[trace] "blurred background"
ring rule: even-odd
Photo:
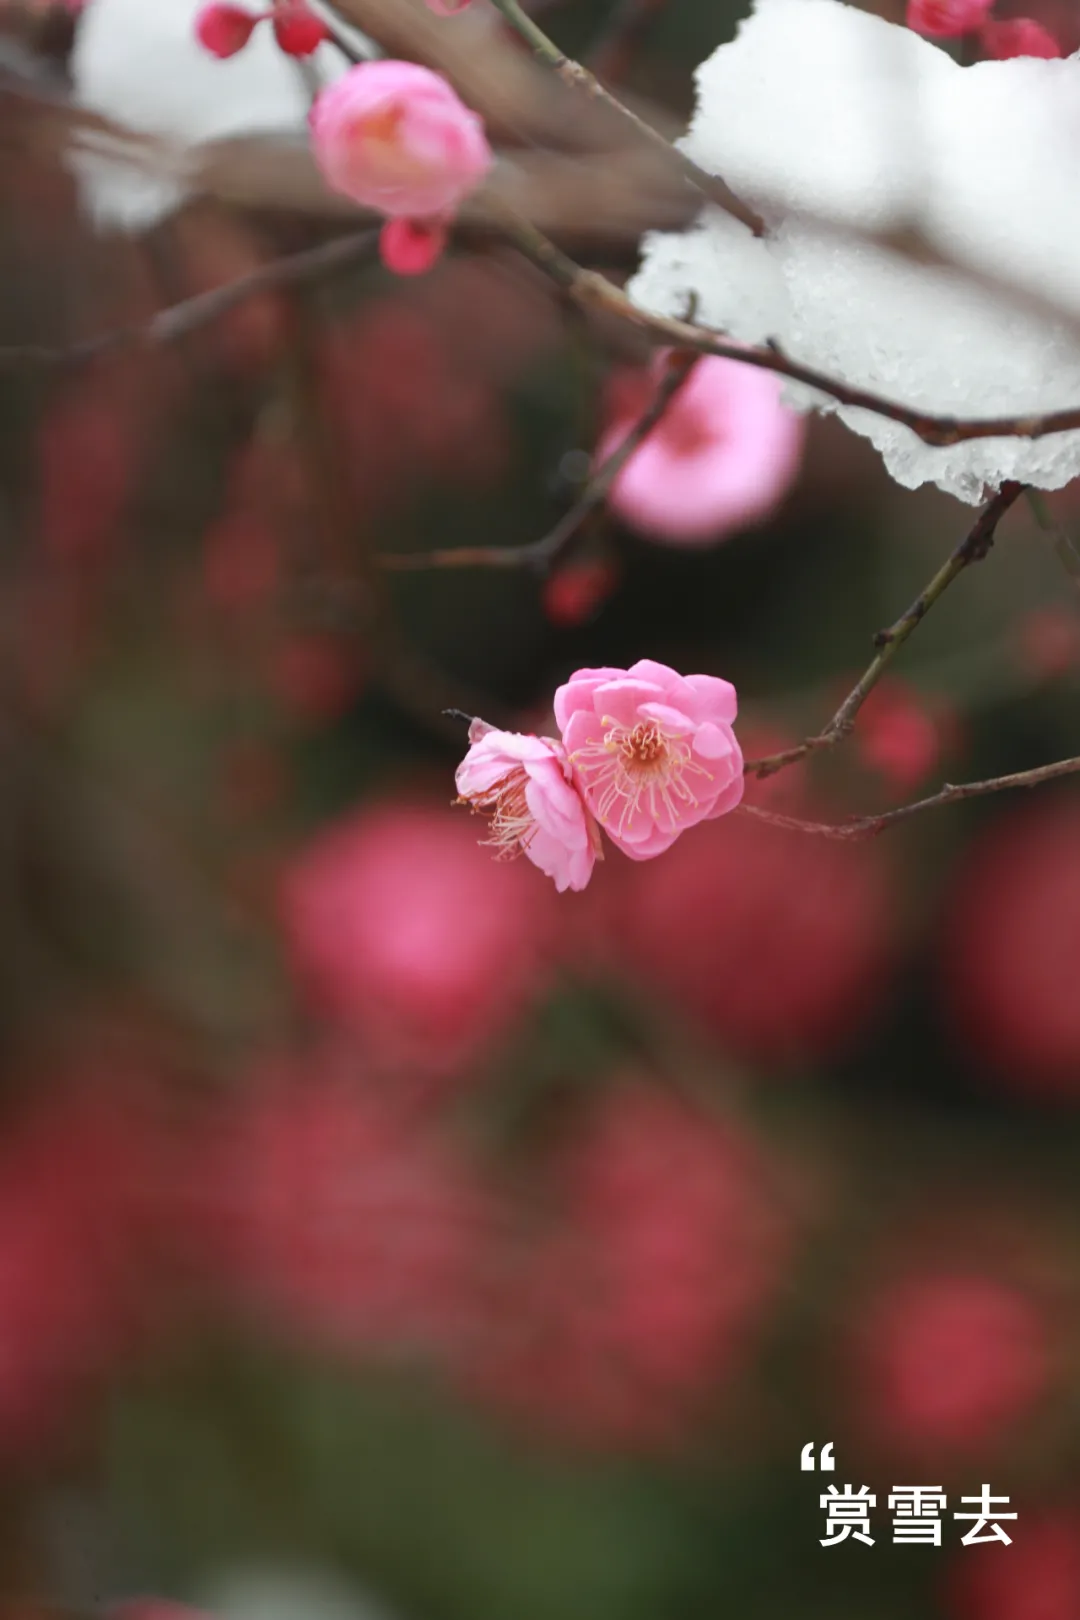
[[[560,895],[527,861],[494,862],[480,822],[451,802],[466,729],[444,709],[547,732],[554,689],[577,667],[653,658],[734,681],[745,753],[763,753],[818,729],[869,659],[873,632],[898,616],[970,525],[973,513],[940,493],[895,488],[869,446],[828,421],[762,426],[785,443],[760,474],[753,517],[722,515],[691,542],[646,518],[630,491],[588,521],[552,567],[402,569],[404,554],[540,540],[579,496],[599,439],[650,396],[644,355],[575,319],[524,261],[495,240],[460,244],[429,275],[405,283],[371,262],[250,297],[171,344],[86,345],[316,238],[295,218],[198,203],[141,238],[93,234],[62,164],[26,143],[5,111],[0,152],[0,348],[0,476],[0,1590],[12,1615],[113,1611],[152,1594],[246,1620],[713,1620],[713,1616],[1075,1620],[1080,1614],[1080,795],[1069,784],[942,809],[859,845],[777,830],[737,815],[689,832],[665,858],[635,866],[611,848],[586,892]],[[749,799],[790,814],[833,820],[1077,752],[1080,598],[1049,537],[1021,502],[1002,524],[997,548],[937,606],[835,754],[748,788]],[[684,119],[695,65],[736,28],[736,4],[549,3],[542,16],[562,46]],[[949,1495],[941,1547],[893,1547],[888,1493],[900,1483],[938,1485]],[[831,1482],[871,1489],[874,1544],[827,1547],[819,1493]],[[951,1511],[986,1482],[1017,1512],[1012,1545],[963,1546]],[[735,432],[672,410],[660,432],[669,477]],[[44,50],[63,18],[6,16],[7,50]],[[831,1440],[836,1473],[800,1472],[801,1447]],[[1038,12],[1071,49],[1080,39],[1072,6]],[[738,422],[741,381],[720,363],[719,392]],[[1047,503],[1066,531],[1080,516],[1068,490]],[[602,261],[618,280],[635,265],[630,241]]]

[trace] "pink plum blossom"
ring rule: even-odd
[[[773,511],[797,474],[804,431],[801,418],[781,404],[781,382],[768,372],[718,357],[700,359],[656,426],[616,478],[609,496],[609,506],[629,527],[658,540],[692,544],[712,542],[764,519]],[[618,448],[641,415],[647,400],[626,401],[631,409],[618,409],[597,448],[596,461],[601,464]],[[661,358],[653,372],[654,383],[664,362]]]
[[[1000,60],[1022,57],[1049,59],[1058,58],[1065,54],[1054,35],[1040,23],[1030,18],[1016,18],[999,21],[987,21],[982,28],[980,38],[983,49],[990,58]]]
[[[393,798],[330,825],[294,856],[282,876],[281,899],[284,934],[299,982],[325,1020],[356,1037],[372,1063],[424,1088],[467,1078],[475,1061],[514,1024],[539,988],[549,948],[549,894],[517,863],[494,862],[478,848],[470,825],[453,811]]]
[[[562,745],[550,739],[496,730],[475,719],[470,730],[470,749],[455,775],[460,801],[491,817],[489,843],[505,858],[522,853],[554,881],[559,892],[584,889],[590,879],[595,860],[601,853],[598,828],[573,784],[572,771]]]
[[[555,693],[555,714],[577,783],[590,811],[620,849],[637,861],[664,853],[685,829],[735,809],[743,794],[743,757],[731,727],[737,712],[736,692],[729,682],[707,675],[682,676],[667,666],[644,658],[626,670],[604,668],[579,670]]]
[[[445,79],[423,66],[393,60],[359,63],[318,96],[310,118],[314,155],[325,181],[333,189],[395,220],[444,222],[487,174],[493,159],[480,116],[467,109]],[[396,233],[388,237],[390,268],[400,246]]]
[[[993,0],[908,0],[906,21],[908,26],[919,33],[935,38],[952,38],[961,36],[978,28],[984,23],[993,5]]]
[[[446,1138],[403,1100],[365,1084],[353,1066],[326,1054],[284,1053],[271,1058],[215,1117],[193,1198],[194,1224],[203,1244],[209,1275],[257,1319],[299,1338],[366,1358],[393,1360],[439,1352],[459,1337],[474,1309],[474,1279],[491,1215],[486,1197]]]
[[[489,1331],[477,1338],[467,1384],[477,1396],[526,1426],[576,1446],[663,1451],[683,1437],[718,1391],[740,1374],[781,1279],[792,1236],[788,1220],[777,1208],[778,1169],[736,1120],[686,1105],[670,1092],[632,1077],[601,1088],[599,1096],[539,1169],[539,1186],[516,1225],[512,1206],[493,1247],[507,1249],[491,1292]],[[548,1214],[538,1222],[536,1204]]]

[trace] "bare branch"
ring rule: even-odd
[[[853,818],[841,823],[816,822],[773,812],[756,805],[742,804],[738,812],[778,828],[821,836],[840,841],[857,841],[871,838],[927,810],[1003,791],[1035,787],[1050,781],[1080,773],[1080,757],[1073,757],[1028,770],[974,782],[959,784],[945,783],[937,792],[922,799],[880,814]]]
[[[248,299],[262,293],[295,287],[352,265],[369,255],[378,241],[378,228],[370,228],[272,261],[239,278],[164,309],[142,325],[117,328],[68,346],[20,345],[0,348],[0,370],[29,365],[51,367],[61,370],[74,369],[107,354],[126,348],[153,348],[182,339],[194,331],[221,318]]]
[[[877,654],[822,732],[786,750],[746,762],[745,772],[766,777],[817,752],[830,748],[850,734],[857,714],[897,653],[948,587],[968,567],[986,557],[993,543],[998,523],[1024,490],[1022,483],[1008,482],[982,510],[971,529],[904,614],[889,628],[876,634]]]
[[[463,547],[408,554],[383,554],[377,559],[385,570],[408,572],[476,567],[504,569],[526,567],[545,573],[592,513],[602,505],[623,467],[661,420],[691,374],[699,356],[682,354],[674,356],[651,404],[612,454],[602,464],[578,500],[550,531],[540,539],[520,547]]]
[[[669,142],[666,137],[614,95],[585,67],[565,56],[533,19],[525,13],[517,0],[491,0],[496,8],[530,47],[538,58],[552,68],[565,83],[599,101],[616,113],[633,128],[637,135],[659,150],[678,167],[684,178],[704,197],[744,224],[757,236],[765,234],[765,224],[760,215],[739,198],[721,178],[711,175]]]

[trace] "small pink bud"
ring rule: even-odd
[[[988,57],[998,60],[1026,57],[1049,59],[1061,57],[1064,53],[1056,38],[1040,23],[1028,18],[1018,18],[1001,21],[987,21],[981,30],[981,43]]]
[[[314,157],[325,181],[333,189],[392,218],[425,219],[450,215],[487,174],[493,159],[481,119],[463,104],[446,80],[421,65],[392,60],[358,63],[317,97],[310,118]]]
[[[442,16],[449,16],[458,14],[470,4],[472,0],[425,0],[428,7],[436,14]]]
[[[195,19],[195,35],[203,48],[220,59],[226,59],[235,55],[246,46],[256,25],[261,19],[241,6],[229,3],[225,0],[211,0],[200,8]]]
[[[381,232],[379,246],[381,259],[386,268],[398,275],[411,276],[425,274],[438,261],[446,245],[448,234],[446,225],[442,221],[395,218],[387,221]]]
[[[994,0],[908,0],[906,20],[908,27],[922,34],[937,38],[955,38],[982,27],[991,9]]]
[[[287,55],[299,58],[310,56],[321,44],[330,38],[329,30],[323,21],[305,4],[305,0],[277,0],[273,17],[273,30],[279,47]]]
[[[605,559],[582,559],[563,566],[545,582],[542,599],[544,610],[549,622],[561,628],[572,628],[586,623],[595,617],[616,586],[618,577],[615,567]]]

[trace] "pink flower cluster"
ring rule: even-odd
[[[667,666],[644,658],[628,669],[580,669],[556,693],[554,705],[560,740],[502,732],[475,720],[470,730],[470,748],[455,777],[460,801],[491,817],[489,842],[503,857],[524,853],[563,890],[585,888],[601,850],[599,828],[632,860],[647,860],[668,850],[683,830],[734,809],[743,797],[743,757],[732,728],[737,712],[736,690],[726,681],[707,675],[682,676]]]
[[[448,223],[465,197],[482,182],[494,159],[480,117],[468,109],[441,75],[402,60],[359,63],[317,97],[310,118],[313,154],[326,183],[334,190],[387,217],[380,248],[387,267],[400,274],[420,274],[437,260],[445,244]]]
[[[991,18],[994,0],[907,0],[907,25],[914,30],[933,38],[956,38],[975,33],[987,57],[1000,60],[1018,57],[1057,58],[1063,54],[1060,44],[1042,23],[1026,17],[1001,20]]]
[[[303,0],[273,0],[270,12],[259,13],[228,0],[208,0],[195,15],[195,32],[200,44],[215,57],[226,59],[235,55],[247,45],[256,26],[266,20],[270,20],[278,46],[285,54],[300,58],[310,56],[331,34],[322,20]]]

